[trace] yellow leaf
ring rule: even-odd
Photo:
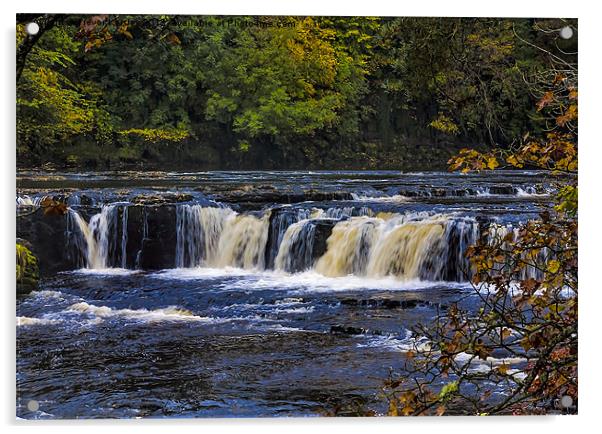
[[[509,155],[506,160],[508,164],[509,164],[516,167],[523,167],[523,166],[515,155]]]
[[[494,170],[495,168],[499,166],[499,164],[496,158],[492,156],[487,159],[487,166],[490,170]]]
[[[549,272],[553,274],[559,271],[560,267],[560,265],[559,261],[555,260],[551,260],[548,262],[548,266],[547,268]]]
[[[390,404],[388,414],[390,416],[398,416],[398,412],[397,405],[394,399],[390,401]]]
[[[509,368],[510,367],[506,364],[504,363],[497,367],[498,372],[502,375],[506,375]]]

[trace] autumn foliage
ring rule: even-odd
[[[578,278],[577,167],[577,93],[576,70],[569,65],[563,65],[545,76],[534,77],[533,86],[538,92],[536,106],[547,128],[538,138],[525,134],[518,143],[506,149],[497,149],[484,153],[466,149],[449,161],[450,169],[465,172],[508,168],[546,170],[557,183],[557,194],[552,205],[543,211],[538,219],[510,228],[492,224],[482,232],[480,241],[466,252],[470,259],[473,293],[467,297],[477,297],[480,308],[477,312],[464,307],[462,299],[437,316],[433,325],[421,326],[414,330],[416,339],[412,350],[408,352],[405,370],[391,375],[384,388],[389,404],[389,415],[468,414],[528,414],[577,413],[578,398],[577,361]]]

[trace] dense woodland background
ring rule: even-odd
[[[532,136],[545,131],[545,125],[535,104],[541,97],[530,89],[530,78],[550,68],[548,50],[576,64],[576,38],[564,41],[558,34],[559,20],[517,19],[323,17],[271,17],[17,15],[17,159],[19,167],[36,167],[45,164],[82,169],[155,168],[186,169],[276,169],[294,168],[329,169],[440,169],[462,147],[481,149],[509,147],[528,130]],[[40,24],[40,33],[28,37],[24,25],[32,20]]]

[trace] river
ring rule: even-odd
[[[469,309],[479,307],[469,282],[470,268],[464,254],[483,229],[492,225],[506,231],[537,214],[547,205],[554,190],[545,172],[507,171],[467,175],[438,172],[402,173],[389,171],[333,172],[123,172],[69,173],[21,171],[17,177],[17,235],[30,241],[40,258],[42,277],[39,290],[17,298],[17,416],[28,419],[47,418],[320,416],[334,412],[351,415],[358,406],[386,413],[386,403],[378,393],[390,371],[402,367],[405,353],[418,338],[411,330],[417,324],[427,324],[459,298]],[[46,217],[37,207],[45,196],[68,203],[70,209],[63,217]],[[27,405],[34,399],[40,406],[33,411]]]

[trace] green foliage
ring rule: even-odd
[[[444,402],[450,399],[450,398],[453,394],[457,393],[459,389],[458,383],[457,381],[453,381],[449,383],[448,383],[444,386],[441,389],[438,397],[440,401]]]
[[[188,137],[189,133],[186,131],[173,130],[155,129],[131,129],[127,130],[123,130],[118,133],[124,136],[137,136],[143,138],[144,141],[155,143],[160,141],[177,142],[181,141]]]
[[[39,271],[37,259],[30,249],[20,242],[16,242],[16,274],[17,288],[19,292],[28,292],[36,288],[39,280]]]
[[[560,189],[557,195],[558,204],[555,206],[555,210],[559,213],[566,214],[570,217],[575,217],[577,213],[578,205],[578,187],[575,185],[567,185]]]
[[[72,79],[71,71],[76,65],[74,58],[79,47],[78,43],[73,41],[73,34],[69,34],[69,28],[56,27],[48,32],[42,43],[34,47],[19,82],[17,92],[17,124],[18,150],[26,155],[32,152],[40,152],[59,145],[77,135],[102,135],[109,127],[106,122],[107,116],[98,99],[100,91],[90,82],[78,82]]]
[[[44,32],[27,57],[17,90],[19,164],[39,163],[51,159],[68,165],[141,160],[167,161],[186,147],[211,148],[224,165],[254,167],[280,166],[341,167],[341,155],[355,156],[361,167],[391,166],[393,154],[407,151],[397,143],[444,143],[443,156],[460,144],[506,144],[522,131],[531,130],[543,114],[535,109],[523,75],[545,70],[545,55],[529,45],[536,42],[548,47],[557,42],[551,35],[546,40],[531,30],[541,22],[502,19],[331,17],[206,17],[140,16],[58,16],[53,28]],[[577,115],[574,100],[556,114],[559,122],[571,124]],[[25,43],[23,25],[18,26],[17,45]],[[416,153],[404,154],[406,166]],[[147,146],[164,142],[162,149]],[[66,158],[79,153],[80,159]]]

